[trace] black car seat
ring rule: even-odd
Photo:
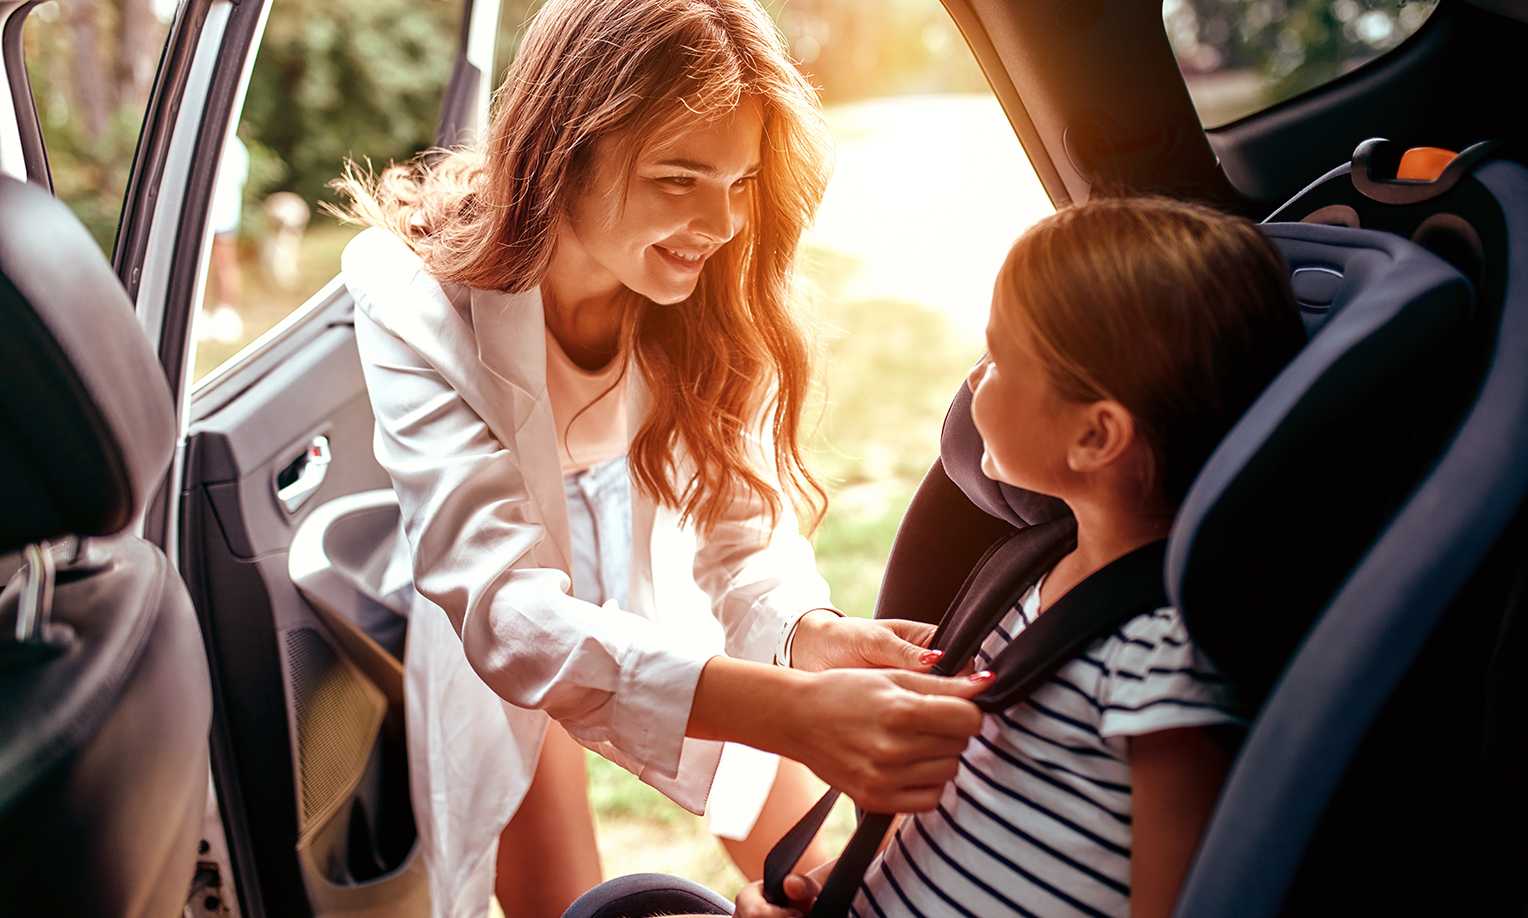
[[[1234,675],[1271,688],[1226,789],[1179,904],[1179,914],[1256,916],[1280,913],[1521,913],[1525,899],[1516,878],[1524,854],[1520,670],[1525,650],[1519,610],[1528,562],[1524,515],[1528,466],[1528,170],[1480,145],[1451,160],[1441,174],[1405,179],[1404,150],[1371,140],[1345,165],[1304,191],[1274,216],[1382,230],[1435,250],[1474,280],[1477,302],[1464,337],[1422,343],[1438,354],[1373,401],[1374,417],[1331,418],[1319,401],[1300,405],[1271,391],[1240,424],[1204,469],[1180,514],[1168,563],[1169,587],[1198,641]],[[1306,589],[1323,597],[1319,615],[1293,651],[1263,644],[1261,623]],[[1272,437],[1285,460],[1304,452],[1293,469],[1258,460]],[[1403,483],[1415,471],[1421,475],[1391,506],[1378,499],[1380,489]],[[1237,634],[1227,609],[1255,614],[1260,625]],[[1344,545],[1364,547],[1359,557],[1335,566],[1326,557]],[[1356,437],[1346,424],[1391,433],[1384,443]],[[1382,347],[1367,362],[1390,367],[1395,354]]]
[[[1492,251],[1479,249],[1449,221],[1432,222],[1439,258],[1397,235],[1323,226],[1267,226],[1286,258],[1312,343],[1260,400],[1206,468],[1175,529],[1172,589],[1197,640],[1239,685],[1251,712],[1263,709],[1181,902],[1181,915],[1334,911],[1416,893],[1419,879],[1441,897],[1453,888],[1444,873],[1407,872],[1407,881],[1379,890],[1379,879],[1406,862],[1397,852],[1427,850],[1428,862],[1485,866],[1472,856],[1489,844],[1461,845],[1449,834],[1423,846],[1419,836],[1462,825],[1455,806],[1469,794],[1440,794],[1417,774],[1467,745],[1463,761],[1481,744],[1484,712],[1503,708],[1486,697],[1484,684],[1512,684],[1500,676],[1461,685],[1452,677],[1512,657],[1498,636],[1503,605],[1497,594],[1440,636],[1447,650],[1412,662],[1404,646],[1326,642],[1323,662],[1306,656],[1319,645],[1306,632],[1330,626],[1329,602],[1340,601],[1360,570],[1387,571],[1365,565],[1384,544],[1439,463],[1455,452],[1461,423],[1484,392],[1486,353],[1495,342],[1503,285],[1491,286]],[[930,470],[899,530],[877,605],[877,616],[936,618],[975,559],[1008,526],[1032,524],[1065,511],[1046,499],[989,481],[979,471],[980,444],[969,418],[969,395],[962,386],[946,420],[943,462]],[[1371,708],[1395,702],[1395,734],[1427,748],[1399,773],[1412,782],[1410,795],[1391,797],[1383,820],[1374,820],[1381,796],[1364,788],[1395,789],[1393,780],[1369,781],[1385,755],[1362,756],[1334,795],[1315,788],[1302,809],[1285,800],[1257,809],[1263,787],[1277,780],[1296,797],[1314,766],[1288,754],[1275,723],[1321,706],[1353,737],[1379,736],[1372,715],[1329,683],[1335,661],[1362,669],[1382,661],[1412,681],[1395,694],[1373,677]],[[1350,756],[1322,743],[1317,729],[1308,750],[1327,775],[1347,776]],[[1475,306],[1464,279],[1443,258],[1471,274],[1485,294]],[[1489,523],[1469,544],[1501,542],[1501,531]],[[1314,671],[1293,682],[1285,675],[1291,657]],[[1448,603],[1457,584],[1441,580],[1432,599]],[[1396,613],[1425,637],[1430,624],[1401,610]],[[1319,832],[1286,821],[1301,814],[1321,823]],[[1345,882],[1345,894],[1322,901],[1319,892]],[[1407,701],[1427,700],[1430,718],[1406,707]],[[1506,494],[1504,512],[1509,519],[1522,498]],[[1494,471],[1514,474],[1509,460],[1496,456]],[[1470,717],[1443,713],[1452,702]],[[1416,815],[1410,832],[1396,829]],[[1209,501],[1210,490],[1231,498]]]
[[[174,412],[162,370],[116,277],[90,237],[65,206],[36,186],[0,176],[0,309],[6,332],[0,336],[0,361],[6,368],[0,411],[7,436],[0,438],[0,553],[24,552],[25,564],[0,597],[0,808],[0,838],[7,839],[0,865],[0,912],[18,915],[179,916],[192,879],[207,795],[211,691],[201,634],[184,586],[159,549],[132,534],[135,523],[168,467],[175,440]]]

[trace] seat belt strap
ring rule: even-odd
[[[1095,640],[1138,615],[1168,606],[1163,577],[1166,543],[1162,540],[1134,550],[1089,576],[1020,633],[993,661],[994,683],[973,701],[986,713],[1005,710],[1022,701]],[[993,572],[971,587],[960,606],[941,628],[950,647],[939,668],[947,675],[964,667],[994,626],[1026,592],[1073,545],[1069,532],[1059,540],[1051,533],[1050,551],[1021,556],[1007,545],[991,556],[984,568]],[[840,918],[848,909],[893,820],[893,814],[870,814],[863,819],[828,879],[811,912],[811,918]],[[821,809],[824,819],[831,803],[820,802],[811,815]],[[779,885],[794,864],[789,864],[779,878]],[[795,839],[799,825],[786,837]]]
[[[929,645],[946,652],[932,672],[939,675],[956,674],[975,653],[981,638],[971,639],[976,628],[962,628],[962,610],[982,610],[1001,607],[1002,598],[1008,594],[1020,595],[1075,545],[1075,521],[1069,516],[1020,530],[997,542],[979,559],[951,601]],[[841,793],[831,787],[806,815],[773,846],[764,863],[764,891],[767,900],[779,906],[789,902],[782,884],[812,841]],[[963,651],[954,644],[972,645]],[[865,814],[865,819],[873,819],[875,814]]]

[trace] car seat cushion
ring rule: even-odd
[[[988,514],[1017,527],[1035,525],[1068,515],[1070,510],[1056,498],[996,481],[986,476],[981,468],[982,442],[971,417],[971,389],[962,381],[946,415],[941,436],[941,458],[946,474],[970,502]]]

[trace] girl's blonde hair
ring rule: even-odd
[[[1284,260],[1272,243],[1249,222],[1205,207],[1164,198],[1105,198],[1062,210],[1029,229],[1012,248],[999,275],[994,303],[995,332],[1003,335],[1026,334],[1057,393],[1073,402],[1115,400],[1130,412],[1149,450],[1148,493],[1176,506],[1220,439],[1306,341]]]
[[[754,0],[550,0],[532,17],[517,56],[496,96],[489,130],[483,143],[386,169],[377,180],[350,164],[333,186],[348,203],[341,215],[360,224],[384,227],[408,241],[437,279],[484,289],[523,291],[538,284],[549,266],[558,219],[590,181],[595,145],[610,140],[624,145],[627,175],[644,145],[661,130],[726,113],[750,97],[762,103],[764,125],[759,175],[745,229],[708,259],[694,294],[681,306],[660,308],[632,294],[620,335],[652,395],[650,412],[631,444],[630,463],[637,485],[705,530],[718,523],[734,498],[751,490],[779,519],[780,496],[754,465],[754,437],[770,434],[777,480],[816,526],[825,508],[826,494],[803,464],[799,420],[809,384],[809,347],[790,307],[791,273],[798,242],[821,200],[827,180],[827,136],[816,92],[789,60],[780,32]],[[677,467],[679,447],[694,461],[693,470]],[[677,490],[672,481],[693,471]]]

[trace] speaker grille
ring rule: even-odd
[[[383,696],[351,667],[342,661],[319,632],[311,628],[298,628],[285,634],[290,694],[296,730],[301,824],[302,832],[330,813],[367,765],[386,708]]]

